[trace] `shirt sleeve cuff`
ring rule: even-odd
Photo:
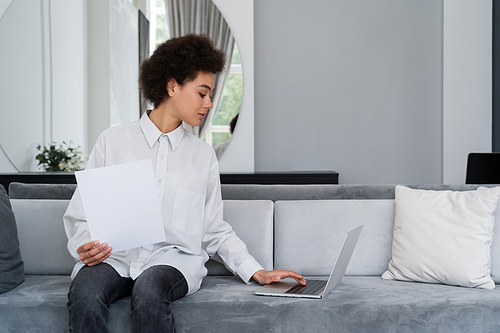
[[[67,244],[67,247],[70,254],[76,261],[79,261],[79,254],[77,253],[77,249],[82,245],[91,241],[91,240],[89,232],[85,232],[84,234],[79,237],[74,237],[69,240]]]
[[[246,260],[242,263],[240,265],[237,269],[237,273],[240,277],[245,283],[249,284],[251,283],[251,279],[256,272],[260,270],[264,270],[264,268],[252,257]]]

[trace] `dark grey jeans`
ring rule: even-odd
[[[92,267],[84,266],[78,273],[72,282],[68,295],[69,322],[70,332],[109,332],[106,322],[109,314],[109,307],[114,300],[131,295],[131,314],[133,326],[133,332],[175,332],[174,321],[171,309],[171,303],[175,300],[184,297],[188,290],[187,282],[182,274],[175,268],[163,265],[151,267],[142,273],[135,281],[130,278],[123,278],[108,264],[102,263]]]

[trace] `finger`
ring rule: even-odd
[[[79,256],[80,260],[84,261],[85,260],[93,257],[102,251],[107,247],[107,243],[103,243],[98,246],[92,248],[92,249],[82,252],[83,250],[78,254],[80,254]]]
[[[303,276],[292,271],[291,270],[289,277],[293,278],[294,279],[299,283],[303,285],[306,285],[307,283]]]
[[[273,281],[276,282],[284,278],[292,278],[296,280],[299,283],[303,285],[306,285],[307,282],[306,281],[303,277],[295,272],[291,271],[279,271],[279,275],[278,277],[276,276],[273,277]]]
[[[307,283],[307,282],[303,277],[299,278],[295,278],[295,277],[293,278],[299,283],[303,285],[306,285]]]
[[[109,258],[112,252],[112,248],[111,247],[107,247],[102,251],[91,257],[86,258],[81,261],[88,266],[93,266],[98,264]]]
[[[104,256],[98,259],[99,260],[95,260],[89,261],[88,263],[84,263],[88,266],[94,266],[99,264],[104,261],[108,258],[110,257],[111,253],[109,253]]]
[[[85,252],[81,252],[79,257],[81,258],[79,259],[85,262],[86,261],[93,260],[92,258],[94,257],[103,251],[108,247],[108,244],[107,243],[103,243]]]
[[[303,276],[298,274],[294,272],[290,272],[289,275],[290,273],[289,277],[291,277],[297,280],[302,280],[304,279]]]
[[[77,249],[77,253],[82,253],[87,252],[91,250],[100,244],[98,240],[96,240],[84,244]]]
[[[108,245],[107,243],[103,243],[98,246],[94,247],[94,248],[87,252],[89,256],[93,257],[97,255],[103,251],[108,247]]]

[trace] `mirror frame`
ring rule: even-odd
[[[243,74],[243,95],[237,129],[234,132],[230,142],[219,160],[219,168],[221,173],[252,173],[255,171],[254,148],[254,0],[212,0],[222,14],[225,18],[238,45],[241,59]]]

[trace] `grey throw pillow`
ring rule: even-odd
[[[16,223],[9,199],[4,187],[0,184],[0,294],[11,290],[24,281],[24,265],[21,259]]]

